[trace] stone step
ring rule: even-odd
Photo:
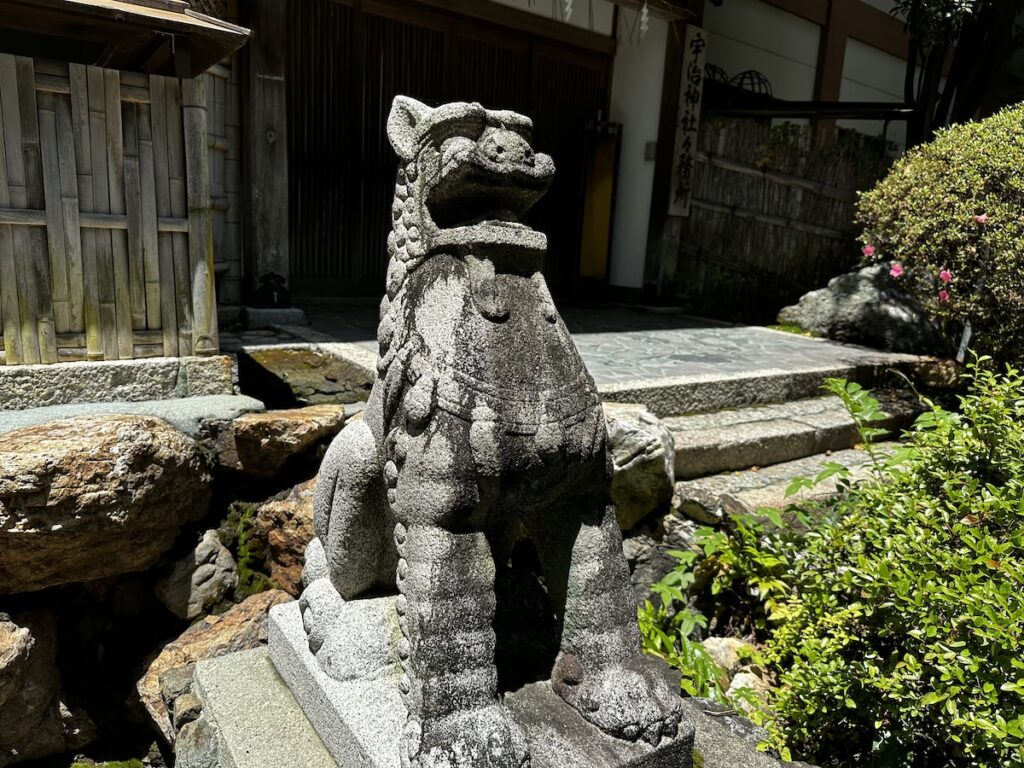
[[[757,359],[742,359],[746,369],[734,372],[731,367],[742,363],[730,362],[730,368],[723,364],[720,371],[694,373],[676,377],[639,379],[634,381],[605,380],[595,373],[600,395],[606,401],[643,404],[659,418],[681,415],[706,413],[757,405],[776,404],[820,396],[824,382],[832,377],[856,382],[868,388],[878,388],[891,383],[894,371],[928,387],[950,388],[956,381],[955,363],[938,359],[849,348],[848,358],[821,364],[796,363],[786,367],[761,367],[762,361]],[[842,345],[833,345],[843,351]]]
[[[849,479],[855,482],[869,477],[873,466],[871,453],[862,449],[844,449],[815,455],[759,468],[736,472],[728,472],[676,483],[672,506],[671,516],[706,524],[718,523],[726,514],[751,514],[764,507],[780,509],[791,503],[803,500],[828,498],[836,492],[839,478],[825,481],[815,488],[800,491],[792,496],[785,495],[789,487],[796,478],[814,478],[830,464],[838,464],[850,469]],[[892,452],[898,444],[893,442],[876,443],[874,449],[877,456],[884,456]]]
[[[625,534],[623,546],[631,571],[631,582],[638,600],[643,600],[649,595],[650,585],[658,581],[674,568],[678,561],[668,553],[673,550],[699,549],[700,544],[695,535],[698,527],[719,524],[727,515],[752,514],[765,507],[781,509],[792,503],[810,499],[826,499],[836,493],[838,478],[824,481],[816,487],[787,497],[786,492],[795,478],[815,478],[831,462],[850,468],[850,479],[856,481],[868,477],[871,470],[871,455],[865,450],[847,449],[754,469],[723,473],[697,479],[677,482],[670,511],[661,518],[650,519]],[[875,446],[883,454],[891,452],[897,443],[880,443]]]
[[[787,403],[752,406],[704,414],[670,417],[661,420],[675,439],[675,471],[677,479],[697,478],[731,470],[739,470],[776,464],[854,446],[860,439],[853,421],[837,396],[807,398]],[[890,416],[878,425],[890,431],[896,431],[908,425],[919,410],[917,405],[893,396],[882,406]]]

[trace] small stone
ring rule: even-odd
[[[189,664],[185,666],[172,668],[160,675],[159,680],[161,695],[169,708],[177,698],[191,691],[194,678],[195,664]]]
[[[184,725],[175,742],[176,768],[218,768],[226,764],[222,759],[221,754],[220,739],[216,729],[206,717],[201,716],[196,720]]]
[[[706,491],[700,487],[694,487],[691,483],[682,482],[675,484],[672,501],[672,508],[673,512],[705,525],[718,525],[724,518],[718,495]]]
[[[672,435],[657,418],[641,405],[604,402],[603,406],[608,425],[608,450],[612,458],[614,469],[611,491],[620,527],[628,531],[661,506],[667,504],[671,498],[674,479],[675,452]]]
[[[703,640],[701,644],[718,666],[721,667],[730,680],[737,674],[750,656],[750,652],[756,651],[753,645],[737,638],[723,637],[710,637]]]
[[[171,612],[183,619],[191,620],[201,615],[224,599],[238,585],[238,576],[235,562],[229,550],[222,545],[215,530],[207,530],[194,550],[174,565],[172,571],[157,583],[155,590],[158,597]]]
[[[179,730],[185,725],[198,719],[202,712],[202,702],[198,695],[191,693],[186,693],[179,697],[174,701],[173,712],[173,724],[175,728]]]
[[[746,712],[751,711],[752,705],[740,698],[735,698],[736,692],[742,689],[749,689],[758,698],[762,701],[766,701],[770,687],[764,679],[751,670],[743,670],[733,676],[731,683],[725,694],[729,697],[733,697],[738,708]]]

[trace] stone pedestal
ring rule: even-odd
[[[398,747],[407,714],[397,687],[399,667],[371,663],[379,658],[381,648],[362,642],[352,650],[360,656],[354,667],[362,665],[367,674],[342,683],[326,674],[309,651],[298,602],[276,606],[269,615],[270,658],[330,753],[342,768],[365,766],[376,768],[400,768]],[[691,768],[695,729],[691,721],[684,719],[675,740],[654,748],[642,742],[633,743],[611,738],[590,724],[558,697],[547,683],[534,683],[506,696],[505,704],[529,740],[533,768]],[[365,601],[370,614],[385,606],[390,598]],[[389,638],[381,637],[381,646],[388,644]]]

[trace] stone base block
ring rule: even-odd
[[[208,357],[154,358],[117,361],[85,361],[46,365],[0,366],[0,411],[97,402],[136,402],[233,394],[232,367],[231,359],[226,356],[216,355]]]
[[[364,766],[376,768],[400,768],[398,745],[407,714],[397,687],[398,669],[342,683],[325,674],[309,651],[298,602],[275,606],[269,617],[270,658],[339,766]],[[684,719],[676,739],[657,748],[613,739],[594,727],[560,699],[547,683],[535,683],[506,696],[506,705],[529,741],[533,768],[692,768],[694,725]]]

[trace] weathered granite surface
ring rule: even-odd
[[[922,306],[889,273],[889,264],[876,264],[833,278],[826,287],[804,294],[796,305],[782,309],[779,314],[780,323],[794,324],[814,333],[835,340],[865,344],[882,349],[915,354],[950,354],[950,342]]]
[[[0,594],[34,591],[61,584],[90,581],[149,568],[173,545],[182,525],[200,518],[208,511],[211,479],[196,442],[159,419],[135,416],[93,416],[44,424],[7,433],[0,442]]]
[[[565,712],[615,741],[659,754],[689,737],[677,690],[656,660],[642,655],[631,586],[610,489],[613,469],[598,392],[551,300],[542,272],[547,238],[523,222],[554,176],[553,161],[530,146],[532,122],[524,116],[461,103],[432,109],[412,99],[397,97],[388,121],[388,136],[400,160],[394,200],[387,289],[379,314],[377,375],[362,419],[353,422],[335,439],[322,465],[314,508],[314,557],[307,556],[307,586],[301,600],[307,655],[324,675],[340,683],[352,673],[341,639],[353,628],[344,618],[349,606],[397,586],[393,619],[402,633],[396,650],[401,669],[395,686],[400,695],[401,738],[389,735],[389,754],[404,765],[514,768],[551,758],[527,743],[527,735],[500,700],[496,661],[496,572],[510,562],[515,543],[526,536],[538,554],[561,644],[554,659],[539,659]],[[289,680],[323,737],[341,727],[343,702],[325,696],[323,676]],[[270,643],[275,662],[284,647]]]
[[[0,411],[89,402],[132,402],[200,396],[233,394],[231,359],[225,356],[206,357],[158,358],[119,361],[75,362],[53,365],[0,366]]]
[[[54,616],[44,611],[32,611],[12,617],[0,612],[0,767],[81,748],[95,737],[95,728],[87,715],[67,705],[57,666],[57,631]]]

